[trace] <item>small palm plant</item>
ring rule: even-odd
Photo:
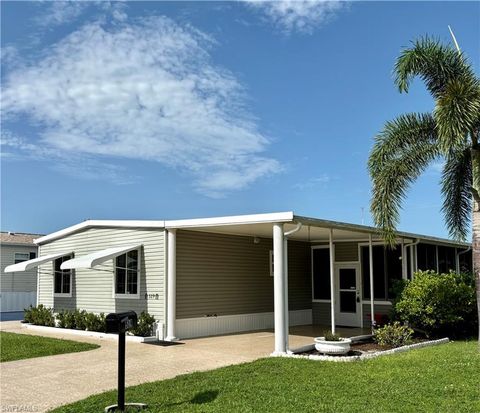
[[[383,235],[390,245],[395,244],[395,229],[398,225],[401,204],[409,187],[432,162],[440,159],[444,161],[441,185],[444,219],[451,235],[458,240],[465,240],[471,227],[473,246],[473,264],[476,280],[478,312],[480,316],[480,88],[480,81],[464,54],[458,49],[442,44],[437,40],[427,37],[414,42],[412,47],[405,49],[397,60],[394,70],[396,84],[400,92],[407,93],[413,78],[418,77],[422,80],[435,101],[433,113],[408,113],[386,123],[383,130],[376,138],[368,163],[373,186],[372,192],[371,209],[375,224],[382,229]]]

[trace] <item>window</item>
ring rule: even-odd
[[[36,253],[34,252],[29,252],[25,253],[15,253],[14,256],[14,262],[15,264],[36,258]]]
[[[312,248],[312,261],[313,283],[313,299],[319,299],[330,300],[330,252],[329,248]]]
[[[71,297],[72,271],[73,270],[63,270],[60,268],[62,263],[69,260],[73,258],[73,256],[69,255],[58,258],[54,261],[54,296],[66,296]]]
[[[115,258],[115,295],[117,296],[124,297],[129,296],[133,298],[139,298],[139,267],[138,250],[133,250]]]
[[[383,246],[373,246],[372,250],[373,262],[374,294],[374,299],[387,300],[393,298],[393,288],[396,280],[402,280],[402,259],[401,246],[397,246],[393,249],[387,248]],[[369,250],[369,246],[361,246],[362,267],[363,281],[363,293],[364,299],[370,299],[370,275]]]
[[[419,270],[432,270],[437,271],[437,262],[436,247],[435,245],[419,243],[417,246],[417,266]]]

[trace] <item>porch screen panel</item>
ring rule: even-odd
[[[386,300],[386,289],[385,270],[386,270],[384,250],[383,246],[373,246],[372,250],[373,260],[374,295],[374,299]],[[364,299],[370,299],[370,283],[369,278],[370,274],[369,263],[369,247],[361,247],[362,257],[363,292]]]
[[[455,248],[442,246],[438,246],[439,273],[448,273],[450,270],[455,271],[456,269],[456,262],[455,255],[456,253]]]
[[[459,255],[460,272],[463,273],[471,273],[472,271],[472,252],[471,250]]]
[[[312,249],[313,271],[313,299],[330,299],[330,252],[329,248],[322,248],[318,249]]]
[[[397,245],[394,249],[386,247],[384,250],[386,259],[387,293],[387,298],[391,299],[395,297],[395,282],[402,279],[402,249],[400,245]],[[407,277],[408,275],[408,260],[407,258]],[[409,256],[409,251],[407,251],[407,256]]]
[[[419,270],[432,270],[436,271],[437,267],[436,262],[436,246],[428,244],[421,243],[417,245],[417,264]]]

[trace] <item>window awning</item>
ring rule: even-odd
[[[83,256],[66,261],[62,263],[60,268],[63,270],[69,269],[73,269],[92,268],[108,260],[133,250],[139,249],[143,244],[136,244],[138,245],[120,246],[105,249]]]
[[[19,272],[23,272],[37,267],[41,265],[54,260],[61,257],[70,255],[73,253],[70,251],[64,252],[47,255],[15,264],[8,266],[4,269],[4,273]]]

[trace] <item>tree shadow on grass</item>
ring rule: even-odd
[[[200,405],[213,402],[217,397],[220,391],[216,390],[205,390],[207,391],[199,392],[194,395],[191,399],[165,405],[162,407],[170,407],[178,405],[185,405],[189,404]]]

